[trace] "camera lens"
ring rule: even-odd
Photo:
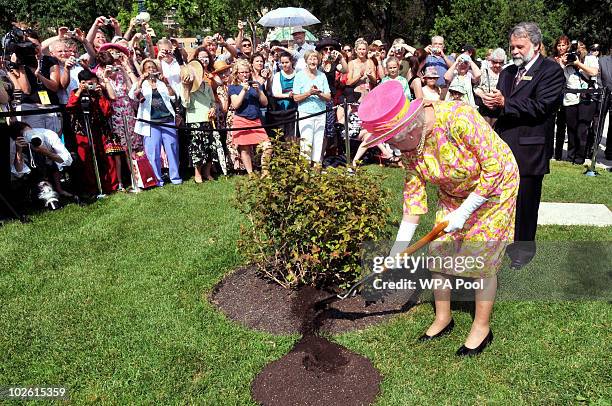
[[[30,142],[33,147],[38,147],[42,145],[42,139],[37,137],[33,137]]]

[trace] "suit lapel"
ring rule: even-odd
[[[517,68],[514,64],[505,68],[502,72],[506,72],[506,79],[503,81],[500,80],[500,85],[503,86],[503,89],[500,89],[507,98],[511,94],[515,76],[516,78]]]
[[[524,80],[525,76],[533,78],[539,69],[544,59],[543,55],[539,55],[538,58],[530,68],[523,76],[523,80],[520,81],[514,88],[511,95],[515,94],[516,92],[534,80]],[[516,76],[516,71],[514,76],[513,81]],[[517,70],[518,72],[518,67]]]

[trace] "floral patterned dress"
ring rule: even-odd
[[[139,152],[144,150],[142,136],[134,132],[135,124],[135,111],[132,105],[132,102],[128,96],[129,89],[127,81],[122,72],[117,72],[115,79],[110,78],[110,82],[116,95],[115,99],[112,103],[113,113],[111,118],[112,134],[110,138],[115,146],[115,152],[127,151],[127,144],[128,136],[132,143],[131,146],[133,153]],[[128,134],[126,133],[124,125],[124,117],[127,117]]]
[[[458,208],[468,195],[473,192],[488,199],[466,222],[463,229],[446,235],[437,240],[442,243],[430,244],[430,254],[461,256],[480,256],[485,260],[482,268],[459,272],[454,269],[439,267],[429,270],[457,276],[474,277],[491,277],[499,270],[506,245],[513,240],[516,204],[519,182],[518,166],[509,147],[493,130],[475,109],[461,102],[434,102],[435,120],[433,131],[426,139],[421,156],[412,151],[404,155],[407,176],[404,188],[404,213],[410,215],[420,215],[428,212],[425,185],[427,181],[440,187],[436,223],[440,222],[452,211]]]

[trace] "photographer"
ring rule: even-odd
[[[174,92],[177,97],[181,94],[182,85],[180,75],[180,65],[175,56],[173,44],[170,40],[163,38],[157,42],[158,52],[157,57],[159,61],[163,75],[168,81]]]
[[[175,111],[171,102],[176,100],[176,95],[169,81],[160,71],[159,61],[151,59],[145,59],[140,66],[143,73],[138,82],[134,83],[128,95],[131,99],[139,102],[137,118],[171,125],[175,123]],[[163,186],[161,162],[161,148],[163,144],[168,160],[170,181],[174,184],[181,184],[182,180],[179,171],[179,139],[175,128],[161,126],[142,121],[136,121],[135,132],[143,136],[145,152],[156,176],[159,186]]]
[[[68,101],[67,108],[71,113],[71,129],[75,135],[77,146],[78,162],[80,166],[78,173],[80,180],[79,184],[82,194],[93,194],[98,192],[97,184],[94,166],[94,158],[97,162],[102,188],[105,194],[117,190],[118,184],[113,157],[104,153],[104,144],[111,131],[109,121],[112,112],[111,103],[104,87],[99,84],[97,76],[86,68],[78,74],[79,87],[72,92]],[[94,157],[87,131],[86,122],[87,118],[95,152]]]
[[[121,36],[121,29],[118,21],[113,17],[109,17],[99,16],[94,22],[91,27],[86,37],[88,43],[92,44],[95,51],[98,52],[100,47],[104,44],[108,42],[106,35],[103,29],[107,27],[111,28],[114,35],[112,36]],[[96,62],[92,59],[90,59],[90,65],[95,66]]]
[[[449,88],[453,86],[466,90],[461,100],[475,108],[476,106],[473,90],[473,84],[478,84],[481,76],[481,71],[469,55],[468,53],[461,53],[443,76]],[[444,100],[452,100],[451,96],[447,94]]]
[[[325,74],[329,86],[332,99],[326,103],[326,108],[331,111],[327,111],[326,119],[325,136],[329,139],[333,140],[335,136],[334,126],[336,122],[336,113],[333,109],[334,105],[334,101],[339,101],[339,97],[337,96],[336,79],[337,74],[348,73],[348,64],[344,57],[340,52],[340,44],[336,41],[330,38],[323,38],[316,46],[316,50],[321,53],[322,61],[319,69]]]
[[[32,30],[23,30],[16,27],[7,35],[6,52],[11,55],[10,60],[7,64],[9,78],[13,85],[15,90],[21,93],[21,97],[16,98],[17,110],[20,111],[44,109],[60,103],[56,93],[59,89],[59,72],[58,61],[54,58],[42,55],[40,42],[38,40],[38,35]],[[26,122],[34,128],[46,128],[61,134],[61,122],[57,113],[24,116],[20,120]]]
[[[53,210],[59,208],[58,193],[64,196],[71,197],[71,195],[63,190],[59,181],[60,171],[72,164],[72,157],[60,140],[58,135],[50,130],[41,128],[33,129],[26,123],[20,122],[14,122],[8,128],[10,143],[11,172],[16,178],[25,180],[25,186],[30,192],[34,192],[46,207]],[[57,193],[53,188],[54,183]]]
[[[240,58],[234,65],[232,72],[232,82],[228,89],[231,105],[235,112],[233,117],[232,128],[247,128],[261,125],[261,107],[267,106],[268,100],[261,88],[260,83],[251,79],[252,69],[250,63]],[[232,131],[232,143],[237,149],[248,175],[253,173],[253,168],[251,155],[253,146],[261,144],[263,148],[262,161],[262,177],[267,175],[266,165],[272,153],[270,142],[266,132],[263,128]]]
[[[424,67],[434,66],[439,76],[437,84],[441,89],[442,91],[441,97],[444,98],[446,94],[446,89],[448,88],[448,84],[445,80],[444,75],[450,69],[454,62],[453,58],[445,55],[444,50],[445,48],[443,36],[435,36],[431,38],[431,45],[426,46],[425,50],[428,54]]]
[[[393,44],[388,53],[386,58],[382,64],[385,69],[388,60],[392,57],[394,57],[398,59],[400,63],[399,70],[399,75],[404,77],[408,79],[410,68],[409,62],[407,60],[410,56],[414,54],[415,48],[411,47],[404,43],[404,39],[399,38],[394,40]]]
[[[595,89],[595,81],[590,78],[599,74],[599,67],[597,58],[592,55],[586,55],[586,52],[578,50],[578,41],[572,41],[569,51],[561,56],[561,63],[565,66],[563,69],[566,80],[565,94],[563,100],[563,106],[565,107],[568,138],[568,153],[567,160],[572,163],[582,165],[586,159],[587,140],[588,130],[596,110],[597,104],[590,93],[571,92],[574,90]]]
[[[562,104],[556,113],[555,122],[556,130],[555,130],[554,153],[553,155],[555,160],[561,161],[563,156],[563,150],[566,134],[566,130],[567,126],[566,121],[566,113],[565,108]],[[570,39],[566,35],[562,35],[557,38],[553,47],[553,53],[551,58],[558,63],[561,68],[564,69],[565,65],[562,61],[562,57],[566,54],[570,46]]]

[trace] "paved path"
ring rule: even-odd
[[[539,209],[538,220],[538,225],[583,225],[604,227],[607,226],[612,226],[612,212],[603,204],[566,203],[556,203],[542,202]]]

